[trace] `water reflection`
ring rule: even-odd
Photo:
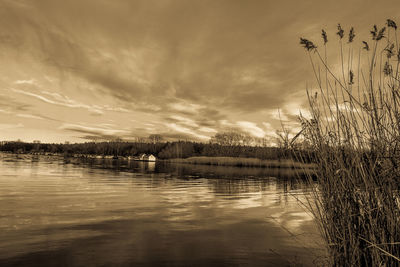
[[[149,163],[132,161],[69,159],[40,156],[20,156],[0,154],[0,202],[0,265],[54,266],[61,263],[72,266],[114,265],[170,265],[174,266],[205,265],[235,266],[240,265],[271,266],[284,266],[296,262],[312,266],[313,260],[322,255],[320,240],[311,217],[300,207],[296,198],[304,198],[305,185],[291,178],[290,170],[247,169],[234,167],[194,166],[182,164]]]

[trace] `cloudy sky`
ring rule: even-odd
[[[318,41],[321,28],[327,29],[330,41],[335,39],[336,25],[340,22],[345,27],[354,26],[361,36],[366,35],[373,24],[383,25],[387,18],[400,19],[400,1],[344,1],[194,0],[0,0],[0,140],[15,140],[51,142],[82,142],[99,138],[108,139],[116,136],[129,140],[158,133],[167,138],[205,141],[217,132],[233,129],[246,132],[256,137],[271,136],[279,126],[279,117],[293,127],[296,115],[306,107],[305,88],[314,81],[307,56],[298,43],[301,35]]]

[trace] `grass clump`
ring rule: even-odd
[[[352,28],[347,32],[339,23],[337,35],[338,43],[334,45],[337,49],[338,64],[332,64],[328,57],[328,34],[322,29],[322,38],[323,44],[321,49],[311,41],[301,37],[300,42],[305,48],[315,75],[317,87],[313,89],[307,88],[310,110],[309,116],[300,116],[304,141],[308,143],[316,157],[318,182],[313,186],[313,200],[310,199],[310,208],[316,218],[330,253],[330,265],[335,266],[400,266],[400,198],[399,189],[400,167],[400,83],[399,66],[400,54],[397,36],[397,24],[389,18],[384,26],[378,28],[375,24],[370,32],[371,40],[357,41],[356,31]]]

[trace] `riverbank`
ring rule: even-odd
[[[238,167],[267,168],[297,169],[303,169],[312,170],[316,168],[316,165],[312,163],[303,163],[288,159],[272,160],[264,160],[256,158],[232,157],[215,157],[199,156],[197,157],[166,159],[156,159],[159,161],[174,163],[181,163],[199,165],[225,166]],[[72,154],[48,153],[40,153],[36,154],[32,153],[23,153],[1,152],[18,155],[39,155],[51,157],[57,157],[80,158],[89,159],[106,160],[139,161],[143,161],[137,156],[121,156],[101,155],[79,154]]]
[[[273,160],[297,158],[301,155],[308,155],[305,161],[310,162],[314,160],[312,151],[304,151],[298,150],[294,151],[277,147],[246,146],[240,145],[223,145],[208,143],[200,143],[184,141],[150,143],[132,142],[92,142],[69,144],[41,143],[33,143],[6,141],[0,142],[0,151],[22,154],[30,153],[33,154],[57,154],[70,156],[73,155],[79,155],[83,157],[107,158],[117,156],[122,157],[136,156],[144,154],[150,154],[160,159],[167,159],[197,157],[230,157],[253,158],[268,160]]]
[[[315,169],[316,165],[314,164],[309,164],[298,162],[291,160],[263,160],[255,158],[229,157],[190,157],[185,159],[179,158],[166,160],[167,162],[182,163],[202,165],[226,166],[245,167],[250,167],[273,168],[280,168],[303,169]]]

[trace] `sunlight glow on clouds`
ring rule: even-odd
[[[265,131],[257,126],[255,123],[246,121],[240,121],[236,123],[243,131],[247,132],[252,135],[252,136],[261,138],[265,137]]]
[[[369,25],[384,21],[389,17],[396,18],[397,2],[385,5],[372,1],[320,1],[250,1],[228,0],[215,1],[157,0],[135,1],[115,0],[111,1],[95,0],[44,0],[38,1],[20,0],[16,1],[0,1],[0,107],[0,124],[7,128],[7,134],[0,133],[0,139],[50,140],[80,142],[103,137],[109,140],[112,136],[126,138],[145,137],[151,134],[162,134],[167,140],[186,139],[206,141],[217,132],[235,130],[248,133],[255,137],[272,136],[281,126],[280,120],[295,130],[299,112],[306,114],[307,102],[305,91],[307,81],[313,87],[314,78],[306,55],[298,43],[298,37],[307,36],[314,40],[320,39],[320,28],[325,27],[329,34],[336,31],[337,22],[354,26],[358,34],[369,34]],[[354,9],[360,14],[355,18]],[[328,40],[335,40],[332,33]]]
[[[198,134],[195,131],[191,130],[190,129],[179,125],[175,123],[166,123],[165,125],[172,130],[176,132],[185,134],[185,136],[188,135],[193,137],[191,138],[198,139],[196,140],[201,139],[199,140],[204,141],[208,140],[209,137],[204,135]]]
[[[30,114],[16,114],[17,117],[32,119],[34,119],[43,120],[44,118],[42,117]]]

